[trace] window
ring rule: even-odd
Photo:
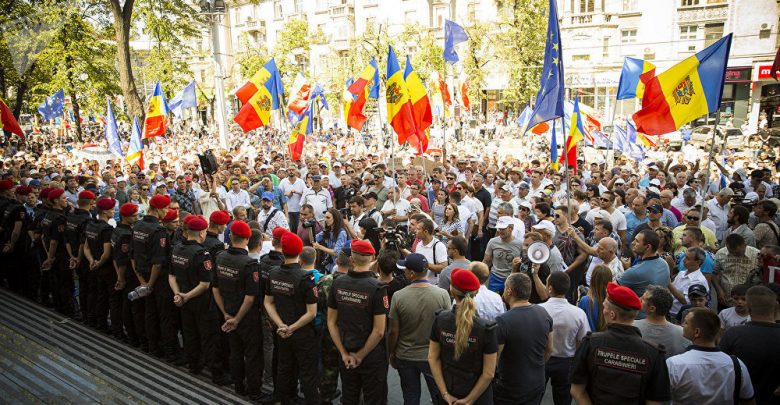
[[[274,2],[274,18],[279,19],[281,19],[283,15],[282,14],[282,6],[281,1],[277,0],[275,1]]]
[[[439,7],[435,9],[435,26],[436,28],[440,28],[444,26],[444,20],[446,16],[446,9],[442,7]]]
[[[683,7],[688,6],[692,6],[699,5],[700,0],[681,0],[681,6]]]
[[[707,24],[704,29],[705,35],[705,47],[710,45],[716,42],[723,37],[724,24],[720,23],[721,24]]]
[[[602,57],[605,58],[605,59],[609,57],[609,37],[603,37],[602,42]]]
[[[698,37],[697,36],[698,27],[696,26],[690,25],[692,26],[680,26],[680,40],[694,40]]]
[[[637,0],[623,0],[623,10],[624,12],[628,12],[635,11],[637,8]]]
[[[415,11],[406,11],[404,15],[404,21],[407,23],[412,24],[417,22],[416,14]]]
[[[655,59],[655,53],[651,48],[647,48],[644,50],[644,54],[643,59],[646,61],[650,61]]]
[[[621,42],[625,44],[626,43],[635,43],[636,41],[637,30],[635,29],[627,29],[621,31]]]
[[[580,4],[579,12],[581,13],[585,13],[594,12],[595,2],[595,0],[579,0]]]
[[[584,54],[586,55],[574,55],[572,56],[572,60],[575,62],[581,61],[586,62],[590,60],[590,55]]]
[[[303,6],[303,0],[295,0],[294,4],[295,12],[296,13],[301,13],[304,11]]]

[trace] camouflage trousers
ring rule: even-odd
[[[326,328],[322,334],[321,350],[322,366],[322,372],[320,382],[320,392],[323,402],[334,401],[338,384],[340,354],[338,350],[335,346]]]

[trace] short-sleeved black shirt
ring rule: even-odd
[[[745,324],[727,329],[720,342],[720,347],[725,353],[736,356],[745,363],[755,390],[755,396],[757,404],[773,404],[780,403],[780,398],[774,395],[775,388],[780,387],[780,349],[778,345],[780,341],[780,324],[774,323],[749,321]]]

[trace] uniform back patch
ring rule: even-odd
[[[335,292],[335,296],[337,303],[341,304],[350,305],[356,305],[362,307],[368,307],[369,303],[369,295],[368,293],[344,289],[340,288],[336,288]]]
[[[212,264],[211,260],[204,260],[203,265],[205,269],[205,270],[210,271],[212,268]]]
[[[596,365],[603,366],[639,374],[643,374],[647,372],[649,362],[647,357],[638,354],[622,352],[609,348],[602,348],[600,347],[595,349],[594,354],[594,361]]]
[[[274,294],[278,294],[290,296],[294,294],[295,289],[293,283],[283,280],[271,278],[270,283],[271,289]]]

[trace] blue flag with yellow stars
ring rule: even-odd
[[[525,131],[540,123],[564,116],[564,76],[561,45],[557,14],[557,7],[556,0],[549,0],[548,26],[543,67],[540,79],[540,89],[537,95],[534,109]]]

